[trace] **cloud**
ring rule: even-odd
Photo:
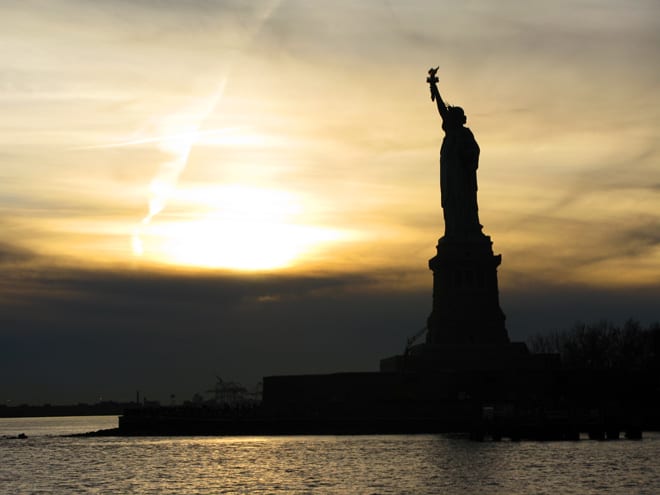
[[[97,270],[33,262],[11,269],[3,265],[7,275],[0,287],[0,373],[13,377],[4,392],[14,401],[92,400],[96,394],[129,399],[139,386],[149,395],[165,397],[172,392],[187,397],[209,385],[217,374],[252,384],[267,374],[377,369],[379,358],[396,351],[412,326],[416,327],[425,320],[424,310],[415,316],[415,307],[428,302],[417,294],[402,292],[396,297],[364,288],[370,284],[369,277],[361,274],[300,276],[168,273]]]
[[[525,340],[531,335],[557,330],[566,330],[571,328],[575,322],[579,321],[588,323],[606,321],[621,324],[631,318],[646,324],[660,321],[656,300],[660,297],[660,284],[639,288],[612,289],[603,287],[595,287],[576,284],[564,284],[540,283],[531,276],[520,283],[516,289],[506,291],[501,295],[502,306],[506,314],[510,337],[515,340]]]
[[[34,253],[24,248],[13,245],[8,243],[0,242],[0,266],[5,266],[5,267],[26,262],[34,258]]]
[[[660,178],[656,165],[660,159],[660,149],[656,144],[651,145],[644,143],[644,147],[626,150],[626,155],[619,157],[611,157],[607,161],[598,163],[596,167],[578,171],[572,176],[565,186],[565,194],[549,208],[556,211],[567,207],[592,195],[605,192],[611,197],[618,197],[622,198],[637,191],[647,190],[652,192],[658,187],[654,181]]]
[[[137,388],[149,397],[165,399],[173,392],[181,399],[211,387],[216,374],[252,385],[264,375],[376,370],[380,358],[402,352],[406,338],[423,326],[431,308],[431,273],[424,288],[401,289],[407,284],[381,284],[378,278],[406,277],[405,273],[378,272],[366,273],[287,275],[243,275],[228,273],[179,273],[123,269],[119,271],[71,266],[63,261],[25,255],[21,249],[5,245],[1,259],[4,277],[0,287],[0,375],[13,377],[3,388],[4,400],[38,402],[94,401],[99,397],[130,400]],[[501,302],[512,338],[519,339],[551,327],[568,328],[578,319],[589,321],[603,319],[618,321],[632,316],[645,321],[657,318],[656,304],[660,286],[615,291],[568,284],[560,285],[537,281],[532,272],[515,287],[501,292]]]

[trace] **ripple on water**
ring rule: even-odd
[[[240,493],[260,494],[349,493],[385,495],[407,493],[415,494],[436,493],[536,494],[660,493],[660,434],[647,434],[643,442],[525,442],[475,443],[464,439],[430,435],[390,436],[203,438],[81,438],[33,437],[26,440],[3,440],[0,446],[0,478],[3,493],[96,494],[177,494]]]

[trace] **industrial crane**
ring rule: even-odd
[[[239,384],[234,382],[224,381],[221,377],[216,376],[217,381],[215,387],[205,392],[214,394],[215,402],[221,404],[228,404],[232,405],[237,403],[243,401],[247,390]]]

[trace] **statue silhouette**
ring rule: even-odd
[[[441,197],[445,227],[445,238],[472,238],[483,235],[478,216],[476,171],[478,167],[480,149],[470,129],[464,126],[466,119],[463,109],[459,107],[447,106],[441,96],[437,86],[438,79],[436,75],[438,68],[433,68],[428,71],[429,75],[427,81],[430,86],[432,101],[436,101],[438,110],[442,119],[442,128],[445,133],[440,152],[440,175]]]

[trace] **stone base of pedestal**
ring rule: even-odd
[[[393,356],[380,360],[380,372],[414,372],[431,373],[449,371],[528,370],[551,369],[558,367],[558,355],[542,355],[530,354],[525,344],[521,342],[514,342],[501,345],[444,345],[422,344],[411,348],[407,354]]]
[[[438,242],[436,256],[429,261],[429,267],[433,273],[433,303],[432,312],[428,319],[427,344],[449,346],[491,346],[508,344],[509,340],[505,326],[505,318],[499,304],[497,269],[501,261],[501,256],[493,254],[490,237],[483,235],[474,238],[458,239],[441,238]]]
[[[432,311],[427,321],[426,343],[408,348],[404,354],[381,359],[380,368],[381,372],[405,372],[425,374],[443,372],[483,372],[503,370],[539,370],[556,369],[559,363],[557,355],[531,355],[523,342],[510,342],[505,325],[505,315],[500,308],[497,269],[501,262],[501,256],[493,254],[491,237],[481,234],[464,237],[456,236],[439,238],[436,255],[429,262],[429,267],[433,273],[433,302]]]

